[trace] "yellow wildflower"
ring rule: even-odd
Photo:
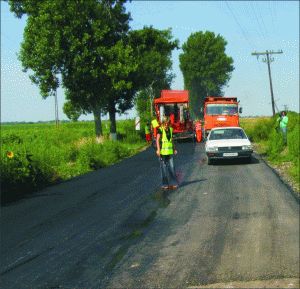
[[[12,158],[14,155],[12,151],[10,151],[7,156],[7,157]]]

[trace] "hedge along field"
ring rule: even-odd
[[[31,124],[9,125],[2,125],[1,144],[1,179],[2,205],[18,200],[28,194],[61,181],[95,170],[108,166],[137,153],[140,148],[146,144],[143,130],[136,131],[135,128],[134,120],[117,121],[117,134],[118,142],[109,140],[109,122],[102,122],[103,136],[99,138],[95,138],[95,133],[94,122],[84,122],[66,123],[60,124],[57,129],[54,124]]]
[[[276,122],[279,115],[278,112],[273,119],[273,117],[265,118],[267,117],[255,118],[240,118],[240,124],[248,136],[253,136],[253,141],[259,144],[262,149],[261,153],[265,153],[267,154],[266,158],[274,164],[279,165],[283,163],[289,163],[288,173],[299,185],[299,114],[294,112],[286,112],[289,119],[287,127],[287,145],[285,145],[284,140],[280,132],[275,131],[280,122]]]

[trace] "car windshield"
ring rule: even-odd
[[[247,139],[247,137],[243,130],[241,129],[235,128],[231,128],[233,129],[220,129],[211,131],[209,138],[209,140],[214,140],[231,139]]]

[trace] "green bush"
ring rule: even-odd
[[[280,153],[284,150],[285,146],[285,142],[283,137],[281,133],[280,132],[276,132],[276,130],[272,130],[272,131],[269,136],[268,147],[266,151],[268,155],[269,155],[271,159],[275,159],[278,158]]]
[[[102,158],[104,162],[108,165],[110,165],[116,163],[119,159],[118,155],[119,153],[119,148],[118,148],[120,144],[118,142],[112,141],[108,141],[103,144],[103,151]]]
[[[79,154],[79,149],[74,145],[70,145],[67,149],[67,154],[66,159],[71,162],[76,162],[77,159],[80,153]]]
[[[141,136],[140,137],[139,133],[130,133],[132,134],[127,134],[127,135],[123,140],[123,142],[131,144],[138,143],[142,141]]]
[[[101,158],[101,153],[103,150],[102,144],[97,144],[97,143],[93,141],[92,143],[89,143],[80,147],[79,150],[79,154],[77,160],[78,163],[82,170],[86,172],[94,169],[98,169],[104,166],[104,162]]]
[[[299,123],[297,123],[294,128],[292,132],[288,133],[287,142],[287,143],[289,154],[294,162],[297,163],[295,162],[299,161]]]
[[[260,118],[256,123],[254,126],[252,131],[251,132],[252,137],[253,135],[253,140],[256,142],[258,142],[262,140],[269,140],[270,133],[272,133],[275,131],[274,124],[272,119]]]
[[[57,128],[52,124],[23,125],[9,126],[3,126],[2,131],[1,156],[1,176],[2,204],[8,203],[19,199],[23,197],[25,193],[34,192],[44,187],[65,179],[110,165],[119,161],[132,154],[132,147],[137,147],[144,142],[140,136],[142,132],[135,130],[134,120],[117,122],[117,128],[118,140],[122,137],[126,141],[110,141],[106,140],[102,145],[95,141],[94,122],[83,122],[62,124]],[[82,146],[78,148],[77,143],[83,137],[87,138],[92,137],[93,139],[92,143],[80,142]],[[102,123],[103,133],[106,128],[106,124]],[[108,134],[109,125],[106,131]]]
[[[294,131],[295,126],[298,125],[299,128],[299,114],[298,114],[294,112],[288,112],[287,114],[289,121],[287,127],[287,131],[288,133]]]
[[[1,155],[1,189],[2,193],[1,195],[2,203],[5,204],[5,203],[15,201],[23,197],[27,194],[29,190],[33,190],[36,188],[41,188],[51,183],[52,173],[51,168],[44,162],[35,156],[27,152],[21,152],[15,147],[11,146],[12,150],[8,151],[2,150]]]

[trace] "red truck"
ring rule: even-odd
[[[215,127],[220,127],[239,126],[239,114],[242,113],[242,107],[238,108],[238,103],[236,97],[206,97],[204,105],[204,133],[205,137],[207,137],[211,129]]]
[[[193,122],[190,118],[189,111],[189,90],[161,90],[161,98],[154,99],[156,116],[157,121],[161,124],[163,116],[169,117],[171,122],[171,126],[173,129],[173,133],[174,139],[191,138],[194,142],[195,136],[195,130]]]

